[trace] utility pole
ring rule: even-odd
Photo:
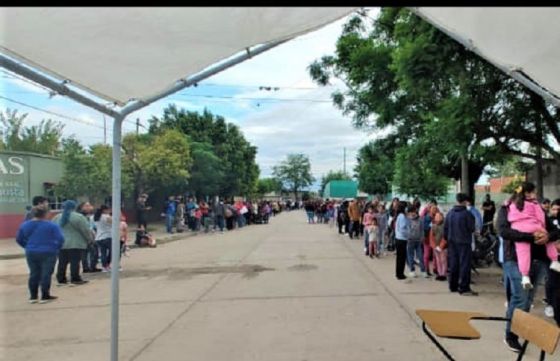
[[[107,127],[105,115],[103,115],[104,125],[104,144],[107,144]]]
[[[344,151],[343,162],[343,171],[345,175],[346,173],[346,149],[344,146],[343,151]]]

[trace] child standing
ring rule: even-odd
[[[511,228],[520,232],[529,233],[537,233],[535,232],[547,233],[545,215],[544,211],[536,199],[536,188],[534,184],[529,182],[525,182],[515,190],[508,207],[508,220],[511,224]],[[524,289],[529,289],[533,288],[529,275],[531,260],[531,244],[522,242],[515,242],[519,270],[522,276],[522,285]],[[558,262],[558,254],[554,242],[550,242],[546,244],[546,252],[548,257],[551,261],[550,269],[560,273],[560,262]]]
[[[365,228],[365,232],[368,234],[369,246],[369,252],[370,258],[373,258],[373,256],[379,257],[379,250],[378,248],[376,253],[376,251],[378,240],[378,236],[379,234],[377,218],[373,217],[372,222],[370,226]]]
[[[371,249],[370,244],[371,246],[370,232],[368,232],[368,231],[372,224],[375,217],[372,206],[369,206],[367,212],[363,215],[362,224],[363,224],[366,231],[364,235],[364,252],[366,256],[372,256],[370,252]]]
[[[409,210],[409,219],[410,225],[409,238],[407,244],[407,259],[409,270],[409,277],[416,277],[415,268],[416,258],[420,265],[421,273],[423,277],[428,277],[424,264],[423,253],[423,239],[424,235],[423,226],[423,220],[419,216],[417,208],[415,206],[411,206]]]
[[[430,247],[432,248],[434,256],[436,266],[433,273],[437,272],[436,281],[445,281],[447,278],[447,243],[443,236],[443,228],[444,218],[442,213],[437,210],[433,216],[429,238],[430,238]]]

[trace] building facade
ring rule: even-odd
[[[0,151],[0,238],[14,237],[26,211],[26,206],[30,205],[34,196],[40,195],[48,198],[52,208],[56,209],[58,205],[54,192],[54,186],[63,177],[63,164],[60,159],[53,157],[39,154],[24,152]]]

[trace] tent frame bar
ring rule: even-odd
[[[23,65],[0,53],[0,66],[5,68],[12,72],[44,86],[61,95],[66,96],[86,106],[94,109],[113,118],[112,181],[112,229],[111,260],[111,328],[110,361],[118,361],[119,319],[119,277],[120,249],[121,185],[121,159],[122,125],[126,116],[150,104],[210,77],[257,55],[267,51],[292,39],[287,38],[256,46],[252,49],[247,48],[242,52],[225,61],[221,64],[209,68],[188,78],[179,80],[173,85],[152,96],[142,100],[132,100],[128,102],[119,110],[113,110],[102,103],[87,97],[67,87],[65,81],[59,83],[34,69]]]
[[[558,108],[560,108],[560,99],[555,94],[550,92],[545,88],[541,86],[536,82],[525,76],[521,69],[515,68],[509,68],[496,63],[484,55],[479,49],[475,47],[470,39],[466,39],[438,24],[427,16],[420,12],[417,7],[408,7],[413,13],[434,26],[444,33],[464,46],[468,50],[473,52],[490,63],[503,72],[543,98],[544,100]]]

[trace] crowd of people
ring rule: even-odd
[[[224,229],[231,230],[254,224],[268,224],[270,218],[287,209],[291,209],[292,205],[288,202],[280,201],[251,201],[237,200],[225,201],[219,198],[210,204],[203,200],[197,201],[192,197],[170,195],[162,208],[161,217],[165,218],[166,231],[171,234],[176,232],[180,233],[186,231],[200,232],[203,228],[205,233],[213,232],[218,230],[223,233]],[[147,194],[142,194],[137,201],[136,208],[139,225],[147,226],[146,213],[150,208],[146,206]]]
[[[485,232],[495,233],[499,240],[499,259],[502,267],[506,301],[506,318],[511,319],[515,308],[530,312],[538,283],[545,281],[545,315],[553,318],[560,327],[560,198],[553,201],[544,198],[539,203],[535,185],[525,181],[498,209],[488,194],[481,206],[482,213],[475,207],[472,197],[462,193],[456,195],[456,203],[446,214],[433,199],[422,208],[419,198],[407,203],[395,197],[389,206],[379,200],[368,201],[354,199],[341,201],[325,200],[308,200],[304,205],[308,223],[338,224],[338,233],[348,235],[350,239],[363,238],[365,255],[372,258],[386,256],[388,252],[395,252],[395,278],[409,281],[419,276],[447,282],[449,291],[463,296],[477,296],[478,292],[472,289],[473,252],[477,241]],[[511,331],[511,323],[507,321],[504,342],[512,351],[518,352],[522,349],[517,336]],[[418,266],[420,273],[416,272]]]
[[[16,242],[24,248],[29,271],[28,285],[30,296],[29,303],[46,303],[58,298],[51,294],[51,279],[54,272],[58,286],[75,286],[90,282],[82,277],[82,273],[110,272],[114,269],[122,270],[121,264],[112,266],[112,209],[104,203],[96,208],[88,202],[78,203],[73,200],[66,200],[62,205],[62,211],[51,220],[48,219],[49,203],[45,197],[35,196],[16,235]],[[183,232],[188,229],[196,233],[203,228],[205,232],[231,230],[255,223],[268,223],[269,219],[285,209],[292,209],[297,205],[290,202],[247,202],[243,201],[227,202],[219,200],[210,205],[203,201],[197,202],[192,198],[170,196],[163,207],[161,216],[165,217],[167,233]],[[141,194],[136,203],[136,215],[138,226],[134,243],[138,247],[157,247],[156,238],[147,231],[147,213],[153,208],[147,204],[148,194]],[[130,251],[127,219],[122,211],[119,225],[120,247],[119,260],[122,255],[128,256]]]

